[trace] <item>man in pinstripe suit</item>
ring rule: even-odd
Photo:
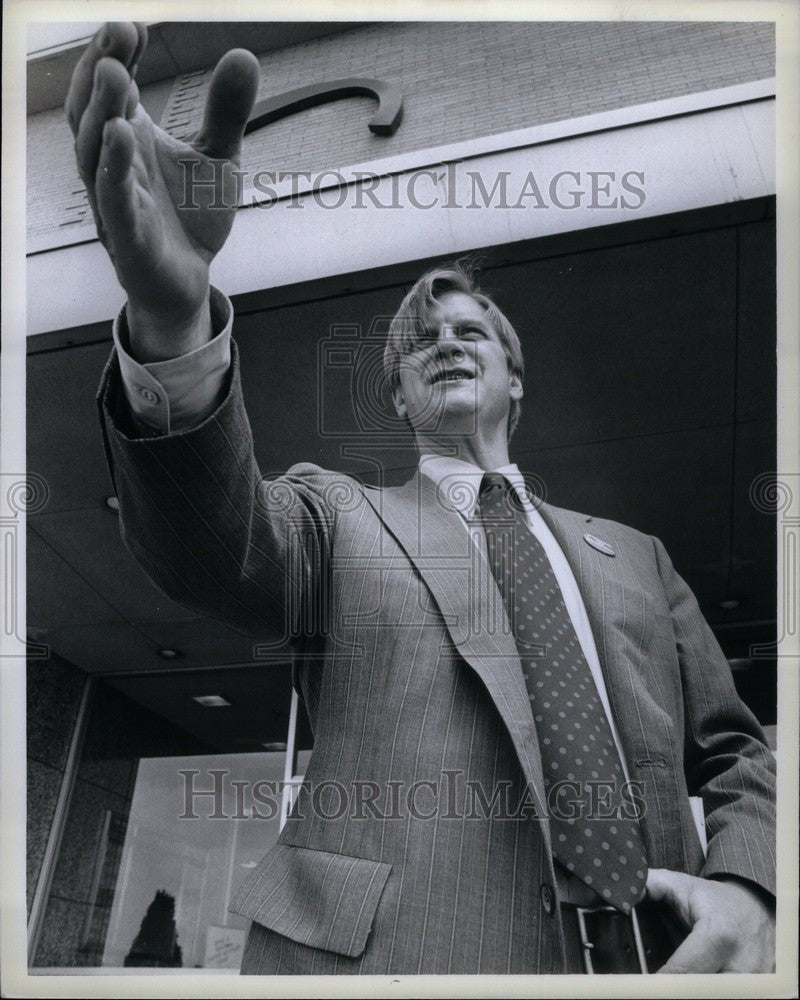
[[[203,128],[191,147],[160,133],[140,106],[130,74],[147,37],[143,28],[117,24],[99,33],[76,69],[66,107],[99,231],[128,295],[100,396],[106,445],[128,545],[168,595],[249,629],[281,622],[294,641],[294,681],[307,706],[316,742],[304,789],[277,844],[240,888],[231,908],[253,919],[242,972],[275,973],[552,973],[583,970],[576,912],[597,912],[605,842],[597,848],[598,879],[570,875],[561,862],[543,764],[547,742],[525,681],[501,578],[492,566],[481,506],[486,472],[498,473],[541,551],[585,669],[626,782],[631,851],[641,846],[647,896],[691,931],[664,967],[665,971],[768,971],[774,963],[774,765],[757,723],[735,695],[728,666],[694,600],[658,541],[621,525],[531,502],[507,450],[523,391],[520,344],[503,314],[456,269],[424,277],[405,299],[392,326],[385,358],[398,411],[413,427],[422,458],[417,476],[401,488],[376,490],[312,465],[299,465],[269,485],[261,481],[242,402],[229,301],[208,286],[208,264],[228,236],[234,209],[181,211],[178,160],[191,157],[219,183],[221,198],[231,205],[232,167],[257,86],[257,64],[247,52],[228,53],[215,72]],[[691,813],[690,793],[703,799],[708,840],[705,856]],[[601,933],[620,933],[616,904]]]

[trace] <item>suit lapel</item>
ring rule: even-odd
[[[641,669],[641,653],[652,631],[652,600],[641,588],[637,588],[627,555],[629,545],[623,533],[607,522],[603,523],[602,538],[615,550],[613,558],[598,551],[586,542],[584,535],[592,532],[592,518],[541,503],[537,508],[559,543],[574,574],[586,611],[626,760],[631,761],[642,751],[637,735],[644,732],[641,710],[643,701],[651,700]]]
[[[436,601],[451,639],[463,658],[481,679],[508,729],[536,802],[538,816],[546,816],[543,798],[543,775],[533,717],[514,638],[511,632],[502,599],[487,561],[471,538],[459,513],[426,477],[418,473],[402,487],[379,490],[365,489],[364,494],[386,527],[414,564]]]

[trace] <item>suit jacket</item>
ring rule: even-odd
[[[550,973],[564,970],[564,947],[536,730],[515,644],[492,575],[445,496],[420,474],[400,488],[375,489],[311,465],[297,465],[276,481],[263,483],[255,462],[234,357],[230,390],[219,409],[194,431],[149,439],[138,438],[127,425],[116,363],[112,358],[100,391],[104,433],[127,545],[168,596],[252,631],[272,624],[293,637],[293,679],[307,707],[316,741],[303,788],[277,843],[240,887],[230,908],[254,920],[242,971],[284,973]],[[774,765],[758,724],[736,695],[726,659],[659,541],[625,526],[542,504],[541,512],[567,555],[583,595],[632,780],[640,787],[644,810],[641,825],[650,865],[698,874],[733,873],[774,892]],[[692,793],[704,799],[709,843],[705,860],[687,801]],[[587,530],[602,536],[616,551],[611,558],[584,543]]]

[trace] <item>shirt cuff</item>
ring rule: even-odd
[[[163,434],[186,430],[196,426],[213,413],[222,400],[225,389],[225,377],[230,365],[231,351],[230,345],[233,311],[229,298],[212,286],[209,300],[213,337],[208,343],[188,353],[169,360],[141,364],[131,356],[126,314],[124,308],[114,321],[112,330],[126,399],[134,420],[145,427]]]

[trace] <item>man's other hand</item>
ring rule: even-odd
[[[773,910],[758,889],[733,876],[707,879],[664,869],[650,869],[647,882],[647,898],[668,905],[691,930],[688,936],[658,973],[714,973],[723,972],[762,973],[775,971],[775,922]]]
[[[191,143],[179,141],[155,125],[141,105],[134,74],[147,42],[146,28],[136,23],[108,23],[96,33],[74,70],[66,104],[66,114],[73,133],[79,173],[86,186],[100,239],[109,253],[119,280],[128,295],[128,317],[132,338],[137,327],[166,333],[138,346],[141,361],[172,357],[200,345],[190,342],[203,311],[208,312],[208,268],[230,232],[238,200],[237,167],[243,132],[256,97],[260,70],[255,55],[243,49],[229,51],[219,62],[212,78],[202,127]]]

